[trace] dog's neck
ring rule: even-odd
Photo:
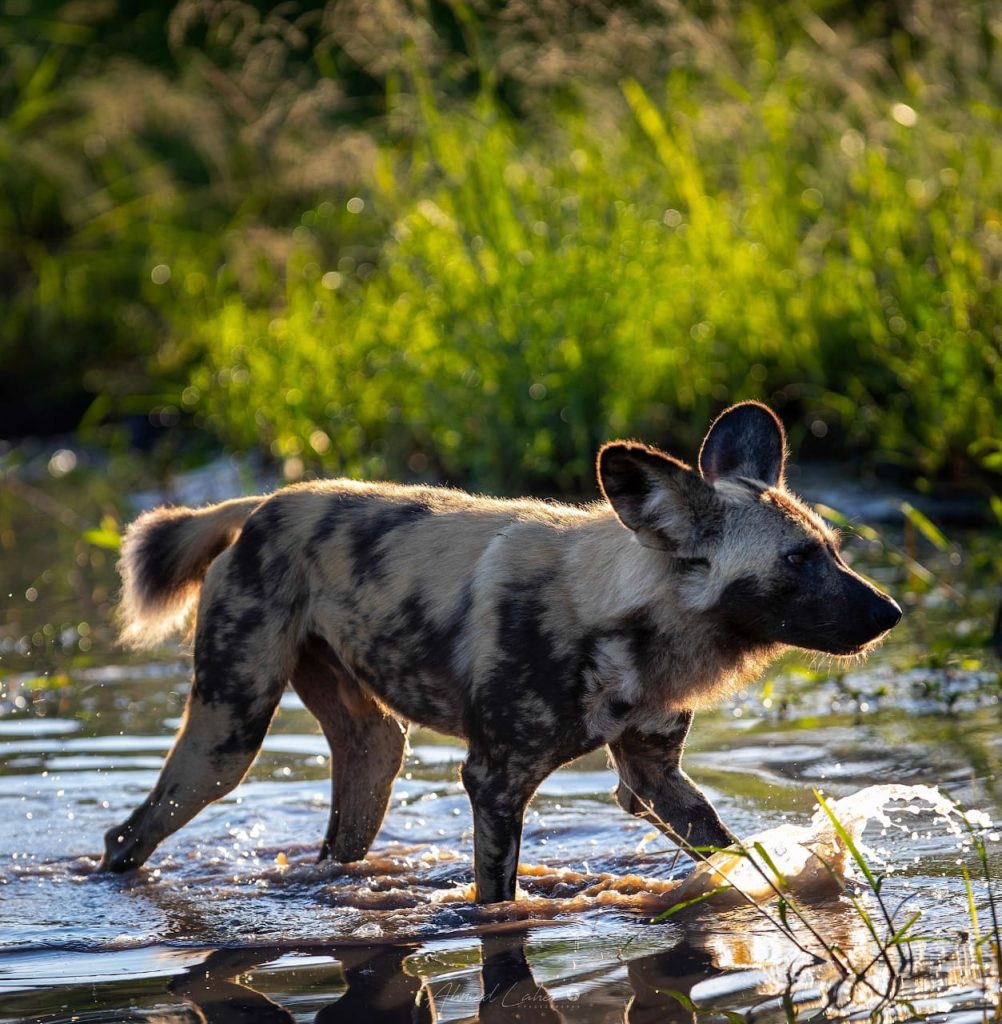
[[[669,552],[648,550],[611,514],[575,531],[574,543],[566,556],[572,561],[570,579],[596,581],[572,594],[578,619],[590,629],[629,634],[643,639],[633,643],[633,668],[642,680],[642,690],[651,701],[678,709],[705,708],[750,683],[781,650],[774,645],[759,644],[721,629],[711,610],[702,609],[693,594],[705,586],[705,565],[699,560],[681,559]]]

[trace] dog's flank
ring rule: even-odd
[[[323,728],[331,747],[333,805],[320,856],[345,861],[363,857],[378,830],[403,753],[406,723],[416,722],[466,739],[470,752],[461,774],[473,807],[477,893],[482,901],[513,898],[523,809],[542,779],[561,763],[606,744],[621,778],[620,801],[630,813],[650,814],[695,843],[726,844],[733,837],[679,765],[693,712],[747,683],[786,645],[843,654],[862,650],[898,620],[898,606],[844,566],[828,526],[784,489],[785,436],[772,412],[748,402],[725,412],[708,431],[696,470],[644,444],[615,441],[598,454],[598,478],[606,500],[583,507],[476,497],[455,490],[338,480],[290,487],[268,498],[249,498],[202,510],[164,509],[142,516],[128,532],[123,549],[123,634],[132,644],[157,642],[197,604],[194,680],[185,719],[154,792],[124,825],[107,833],[104,865],[116,871],[140,865],[166,836],[240,781],[256,754],[286,683],[291,683]]]

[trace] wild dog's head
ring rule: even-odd
[[[684,592],[691,609],[711,615],[728,635],[751,646],[783,644],[840,655],[857,654],[895,625],[902,614],[897,603],[853,572],[840,557],[837,535],[817,515],[784,488],[786,445],[784,429],[772,410],[756,402],[744,402],[725,410],[708,430],[699,455],[698,471],[654,448],[633,442],[610,442],[598,454],[598,475],[601,488],[620,520],[655,557],[669,557],[675,571],[685,574]]]

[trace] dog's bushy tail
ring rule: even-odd
[[[143,514],[128,529],[124,537],[118,568],[123,580],[122,600],[118,611],[122,641],[132,647],[141,648],[153,647],[179,628],[187,618],[211,562],[236,539],[245,521],[265,499],[260,496],[229,501],[202,509],[162,507]]]

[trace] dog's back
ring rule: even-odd
[[[567,593],[575,574],[568,562],[577,530],[587,523],[621,532],[607,505],[579,507],[534,500],[507,500],[476,496],[453,489],[333,480],[292,486],[266,498],[249,498],[203,510],[161,509],[136,520],[123,547],[123,636],[135,646],[152,646],[177,628],[194,607],[203,578],[207,584],[200,600],[218,606],[218,614],[206,607],[201,617],[218,633],[261,631],[271,634],[269,649],[288,646],[287,660],[294,662],[297,645],[321,639],[330,657],[402,716],[463,737],[463,713],[475,667],[486,678],[503,642],[518,645],[520,629],[536,634],[521,639],[539,648],[539,635],[573,634],[576,619],[573,597]]]

